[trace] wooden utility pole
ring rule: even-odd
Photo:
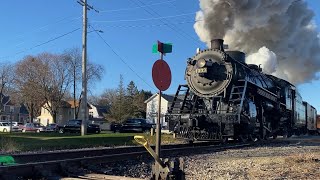
[[[82,38],[83,36],[82,44],[83,48],[82,49],[82,92],[83,94],[81,103],[82,105],[82,109],[81,107],[82,112],[82,116],[81,133],[82,136],[86,134],[86,126],[88,118],[87,99],[87,0],[83,0],[83,33]]]
[[[78,0],[80,1],[76,1],[83,7],[83,24],[82,43],[82,94],[81,92],[82,96],[80,107],[80,116],[82,120],[81,127],[81,136],[84,136],[86,133],[86,126],[88,117],[87,100],[87,8],[88,10],[87,0]]]
[[[87,4],[87,0],[79,0],[78,3],[83,6],[83,25],[82,44],[82,96],[80,108],[81,117],[82,121],[81,128],[81,136],[86,135],[88,116],[87,97],[87,10],[91,10],[92,9],[96,11],[96,12],[100,12],[91,6]]]

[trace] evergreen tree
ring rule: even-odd
[[[141,90],[138,94],[135,99],[135,102],[134,102],[137,107],[136,114],[140,117],[146,118],[146,104],[143,102],[146,100],[152,96],[152,95],[151,91],[149,91]]]
[[[126,100],[127,105],[126,108],[127,106],[127,111],[126,115],[129,117],[138,117],[135,114],[136,110],[137,112],[137,107],[135,103],[136,97],[137,96],[139,92],[133,81],[130,81],[130,82],[127,87]]]
[[[147,99],[152,96],[152,92],[143,90],[139,91],[137,87],[133,81],[130,81],[126,89],[124,88],[123,77],[121,74],[119,84],[117,89],[108,89],[96,100],[111,107],[106,119],[118,122],[122,122],[128,118],[146,118],[146,104],[143,102]]]
[[[116,88],[117,94],[115,101],[112,105],[110,112],[110,116],[116,120],[114,121],[120,122],[124,121],[126,117],[126,110],[127,112],[126,104],[125,93],[126,93],[123,82],[123,77],[124,76],[120,75],[120,80],[117,90]]]

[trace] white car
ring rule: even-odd
[[[7,122],[0,122],[0,132],[10,132],[10,124]],[[13,126],[11,127],[12,131],[12,132],[17,131],[18,131],[18,127]]]
[[[13,123],[12,121],[12,126],[14,127],[13,130],[14,132],[17,128],[17,131],[22,132],[22,127],[24,124],[23,123],[14,121]],[[10,126],[10,121],[9,124]]]

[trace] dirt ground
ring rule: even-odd
[[[285,145],[280,143],[275,145],[260,147],[248,148],[237,150],[229,150],[222,152],[194,156],[186,158],[186,165],[187,179],[247,179],[305,179],[320,180],[320,137],[303,137],[299,138],[294,138],[290,139],[291,143]]]
[[[297,179],[320,180],[320,136],[316,136],[310,137],[304,136],[285,139],[281,139],[260,145],[254,147],[250,147],[238,149],[233,149],[217,152],[204,152],[203,154],[183,156],[182,157],[185,161],[186,180],[232,180],[236,179],[251,180],[258,180],[265,179],[272,180]],[[129,160],[125,162],[121,162],[106,164],[102,167],[100,173],[105,174],[113,175],[124,178],[125,177],[131,177],[143,179],[149,179],[151,172],[151,165],[153,164],[153,160],[149,158],[147,159],[143,158],[139,161],[135,160]]]

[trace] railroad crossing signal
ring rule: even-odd
[[[169,66],[163,59],[163,55],[165,55],[165,53],[171,53],[172,51],[172,44],[168,43],[163,43],[159,41],[158,40],[156,45],[154,43],[152,53],[156,53],[160,52],[160,59],[155,62],[152,69],[152,77],[154,82],[156,86],[159,90],[158,109],[158,114],[156,130],[156,149],[155,147],[157,157],[160,158],[161,156],[160,152],[161,148],[161,129],[160,125],[161,111],[161,97],[162,91],[164,91],[168,89],[171,83],[171,71]],[[156,161],[154,166],[155,172],[155,179],[159,179],[160,175],[162,174],[161,167],[161,163],[157,162]]]

